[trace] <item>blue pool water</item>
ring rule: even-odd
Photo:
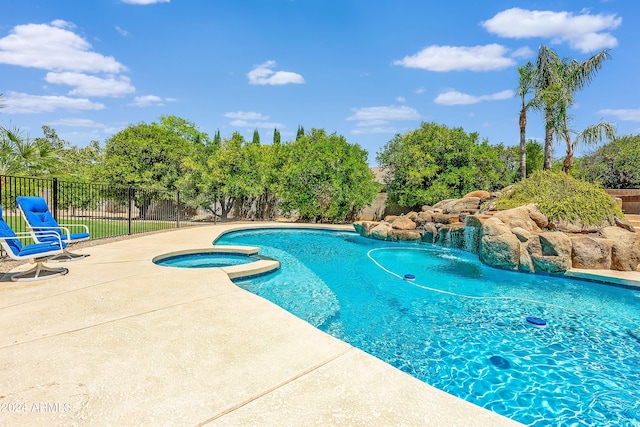
[[[194,253],[172,256],[156,261],[156,265],[186,268],[201,268],[222,267],[238,265],[257,261],[257,258],[242,254],[228,253],[220,253],[205,252],[201,253]]]
[[[438,246],[387,242],[365,239],[354,233],[310,230],[260,230],[237,231],[222,236],[215,244],[260,246],[260,253],[281,261],[281,270],[264,276],[237,282],[239,286],[270,300],[322,330],[379,358],[423,381],[454,395],[528,425],[609,425],[640,426],[640,289],[628,289],[584,281],[503,271],[481,265],[475,255]],[[542,329],[526,321],[527,316],[544,319],[548,325]],[[415,280],[402,280],[405,274],[414,274]]]

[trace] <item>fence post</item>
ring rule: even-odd
[[[53,189],[52,204],[53,216],[56,221],[58,221],[58,180],[57,178],[53,178],[52,183]]]
[[[132,206],[133,200],[132,193],[133,193],[131,185],[129,185],[128,188],[128,235],[132,235]]]
[[[177,191],[177,205],[176,210],[177,208],[176,217],[176,228],[180,228],[180,210],[181,212],[180,205],[180,193],[181,192]]]

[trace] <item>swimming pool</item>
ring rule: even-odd
[[[435,246],[386,242],[363,238],[355,233],[312,230],[259,229],[233,232],[222,236],[215,244],[260,246],[260,252],[281,261],[281,270],[264,276],[236,282],[239,286],[270,300],[322,330],[379,358],[423,381],[452,394],[523,423],[531,425],[640,425],[640,335],[635,335],[640,327],[640,289],[628,289],[584,281],[503,271],[482,265],[473,254]],[[545,328],[539,328],[526,321],[527,316],[540,318],[548,322]],[[404,274],[413,274],[416,280],[404,280]]]

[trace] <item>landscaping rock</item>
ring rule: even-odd
[[[407,230],[393,229],[388,232],[388,239],[396,241],[420,241],[422,237],[420,230]]]
[[[387,240],[388,238],[389,233],[392,229],[391,225],[385,222],[381,222],[383,223],[380,223],[372,229],[371,230],[369,235],[372,238],[380,240]]]
[[[392,228],[398,230],[415,230],[416,226],[415,222],[412,221],[412,220],[405,216],[399,216],[401,217],[396,217],[391,223]]]
[[[535,222],[540,229],[544,229],[548,227],[549,221],[547,217],[543,214],[535,204],[529,204],[522,207],[529,213],[530,219]]]
[[[433,244],[437,238],[438,232],[437,228],[436,228],[434,223],[430,222],[431,223],[428,223],[423,226],[422,237],[422,242]]]
[[[405,215],[405,217],[413,221],[417,218],[418,214],[414,211],[411,211]]]
[[[541,231],[540,227],[532,220],[528,210],[523,207],[515,208],[497,212],[493,216],[500,220],[511,229],[518,227],[528,231],[537,233]]]
[[[433,217],[433,222],[441,224],[448,224],[455,223],[459,222],[459,216],[457,215],[452,215],[440,213],[434,213],[432,217]]]
[[[476,190],[478,191],[473,191],[463,196],[463,198],[472,198],[487,199],[491,197],[491,193],[488,192],[483,190]]]
[[[527,242],[532,235],[532,233],[520,227],[516,227],[510,230],[522,243]]]
[[[606,227],[599,231],[599,235],[604,238],[612,241],[612,258],[611,269],[622,271],[636,271],[640,262],[640,235],[637,233],[633,233],[618,227],[613,226],[611,227]]]
[[[560,273],[564,273],[571,268],[571,251],[572,247],[570,238],[566,234],[559,232],[542,233],[537,235],[538,239],[532,238],[528,240],[527,249],[531,257],[535,272]]]
[[[520,257],[520,242],[516,236],[510,231],[509,227],[497,218],[493,217],[486,220],[482,226],[481,237],[479,247],[479,257],[482,262],[495,267],[512,270],[518,268]]]
[[[470,252],[477,254],[479,253],[479,248],[481,236],[482,226],[484,222],[490,217],[487,215],[481,215],[477,214],[468,216],[465,221],[466,226],[465,233],[465,249]]]
[[[624,229],[633,233],[637,232],[636,231],[634,227],[629,221],[620,219],[621,218],[615,217],[614,220],[615,220],[615,224],[616,226]]]
[[[443,213],[448,214],[459,214],[464,212],[471,213],[475,213],[478,211],[480,204],[480,197],[467,197],[469,198],[456,199],[449,202],[442,207]]]
[[[438,232],[437,239],[437,243],[442,246],[455,248],[460,249],[465,249],[465,224],[461,223],[455,223],[441,227]]]
[[[415,218],[414,222],[416,223],[416,227],[418,228],[422,228],[426,223],[433,222],[433,212],[431,211],[422,211],[417,214],[416,220]]]
[[[612,242],[606,239],[596,238],[585,236],[576,236],[571,237],[572,247],[572,268],[595,269],[611,269]]]

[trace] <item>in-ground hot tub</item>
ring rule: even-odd
[[[280,267],[280,263],[275,259],[257,254],[260,249],[256,247],[240,246],[221,246],[212,248],[186,250],[164,254],[154,257],[152,261],[159,266],[185,268],[220,268],[227,273],[230,278],[233,279],[263,274],[276,270]]]

